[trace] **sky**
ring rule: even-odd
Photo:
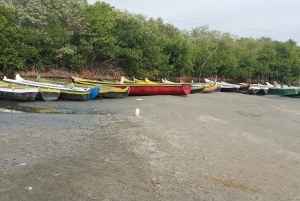
[[[169,23],[180,29],[189,31],[200,26],[209,26],[210,30],[216,30],[229,33],[241,37],[254,38],[269,37],[273,40],[285,42],[290,39],[295,40],[300,47],[300,0],[179,0],[105,0],[103,1],[120,10],[126,10],[131,13],[142,14],[150,18],[162,18],[165,23]],[[88,4],[94,4],[97,0],[88,0]]]

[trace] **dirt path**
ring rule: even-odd
[[[214,93],[210,94],[196,94],[185,97],[171,96],[129,97],[123,99],[108,99],[83,102],[71,102],[65,101],[22,103],[18,105],[42,108],[53,108],[73,110],[79,114],[14,114],[0,113],[0,201],[27,200],[33,201],[51,200],[196,200],[300,200],[299,186],[300,180],[300,134],[299,129],[300,99],[276,98],[255,96],[233,93]],[[141,108],[140,117],[134,117],[136,107]],[[33,187],[30,191],[23,189],[28,186]],[[143,101],[135,101],[140,97]]]

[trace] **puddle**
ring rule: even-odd
[[[100,111],[92,109],[81,109],[83,110],[66,109],[66,107],[62,108],[43,108],[27,106],[21,106],[17,104],[20,102],[10,101],[0,101],[0,113],[32,113],[51,114],[98,114],[96,115],[122,114],[125,112],[123,111]]]
[[[0,113],[34,113],[53,114],[96,114],[100,115],[115,114],[119,114],[122,112],[111,112],[95,111],[91,110],[87,111],[71,110],[63,110],[51,108],[41,108],[22,106],[8,106],[4,108],[0,108]]]
[[[25,113],[23,111],[19,111],[5,108],[0,108],[0,113]]]
[[[78,114],[79,112],[71,110],[62,110],[50,108],[40,108],[24,106],[8,106],[0,108],[0,112],[5,113],[42,113],[57,114],[61,113],[62,114]]]

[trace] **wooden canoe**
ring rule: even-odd
[[[36,96],[35,95],[35,99],[38,99],[47,101],[52,100],[56,100],[58,99],[60,94],[60,90],[55,89],[37,88],[33,87],[29,87],[18,85],[13,84],[15,83],[9,83],[1,82],[0,85],[2,86],[6,85],[5,86],[11,87],[15,89],[17,88],[24,89],[31,89],[38,90],[38,92]]]
[[[103,98],[124,98],[128,96],[129,95],[130,87],[128,86],[124,88],[113,87],[107,86],[103,86],[102,84],[100,92],[100,96]]]
[[[53,89],[60,90],[60,94],[59,98],[61,98],[71,100],[87,100],[89,96],[90,92],[90,88],[77,88],[73,86],[72,87],[72,83],[68,86],[49,84],[31,81],[23,79],[18,73],[16,76],[16,79],[6,79],[8,78],[4,77],[3,81],[7,83],[12,83],[16,85],[22,86],[26,86],[38,88],[49,89]]]
[[[197,93],[201,93],[203,92],[205,88],[205,84],[201,83],[191,83],[192,87],[192,88],[190,93],[192,94]],[[183,84],[183,82],[179,83],[170,81],[165,78],[166,79],[162,79],[162,82],[166,84],[179,84],[179,85]],[[186,84],[188,84],[187,82]]]
[[[130,80],[126,78],[123,76],[122,75],[120,82],[120,83],[135,84],[159,84],[155,82],[153,82],[151,81],[146,78],[144,80],[140,80],[133,77],[133,80]]]
[[[95,90],[98,85],[100,87],[99,96],[103,98],[124,98],[128,96],[129,92],[129,87],[121,88],[114,87],[103,85],[102,86],[98,84],[84,84],[74,83],[74,86],[77,87],[85,88],[90,87],[92,92],[94,90]],[[36,80],[39,82],[49,83],[56,84],[64,84],[64,82],[57,81],[44,79],[39,76],[38,76]],[[90,95],[90,98],[94,97]],[[100,80],[104,81],[103,79]],[[105,82],[107,82],[106,80]]]
[[[218,91],[220,90],[220,88],[218,84],[218,82],[212,82],[214,83],[210,83],[205,86],[205,88],[202,93],[208,93]]]
[[[36,88],[29,88],[17,86],[12,86],[8,84],[1,82],[0,83],[0,99],[12,100],[25,101],[34,101],[38,93],[38,89]]]
[[[88,99],[92,99],[98,96],[99,95],[100,87],[99,85],[90,85],[74,84],[73,82],[73,86],[80,89],[84,89],[88,88],[90,89],[90,93]],[[68,85],[68,83],[60,81],[44,79],[39,76],[37,76],[36,81],[41,83],[52,84],[56,86],[64,86]]]

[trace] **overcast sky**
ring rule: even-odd
[[[211,30],[218,30],[224,32],[228,32],[239,37],[251,37],[255,39],[264,36],[272,38],[272,39],[285,42],[289,39],[294,39],[300,46],[300,0],[104,0],[109,4],[120,10],[126,10],[131,13],[142,14],[148,17],[156,18],[161,17],[165,23],[169,23],[180,29],[191,30],[199,26],[208,25]],[[91,5],[97,0],[88,0]]]

